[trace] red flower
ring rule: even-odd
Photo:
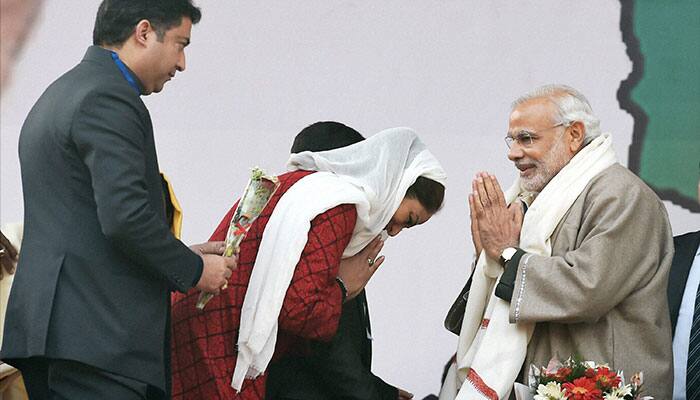
[[[568,400],[602,400],[602,394],[601,390],[597,388],[595,381],[589,378],[583,377],[574,380],[572,384],[568,382],[563,384],[563,388],[566,389],[566,395]]]
[[[549,376],[555,380],[560,383],[566,382],[568,376],[572,373],[572,369],[568,367],[561,367],[553,374],[548,374]]]
[[[599,367],[595,372],[593,379],[599,386],[603,390],[618,386],[621,381],[621,379],[617,374],[606,367]],[[586,375],[588,376],[588,372]]]

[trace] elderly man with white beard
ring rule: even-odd
[[[547,85],[526,94],[513,103],[506,140],[509,148],[508,157],[521,172],[516,182],[504,193],[493,175],[481,172],[475,177],[469,201],[472,221],[472,236],[478,257],[461,330],[455,363],[451,366],[439,399],[508,399],[515,381],[526,382],[530,365],[546,366],[552,357],[566,358],[572,355],[610,365],[611,370],[623,370],[628,379],[634,372],[643,371],[645,394],[660,399],[670,398],[673,382],[670,320],[665,292],[673,253],[672,234],[664,206],[652,190],[630,171],[617,163],[610,134],[600,132],[599,123],[585,97],[573,88],[561,85]]]

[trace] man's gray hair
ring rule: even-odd
[[[540,87],[529,92],[515,100],[511,105],[511,110],[528,101],[535,99],[545,98],[553,102],[557,107],[557,114],[554,122],[568,125],[576,121],[582,122],[585,128],[584,146],[596,138],[601,135],[600,126],[600,121],[593,113],[591,106],[585,96],[575,89],[566,85],[558,84],[551,84]]]

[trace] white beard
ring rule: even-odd
[[[541,160],[537,161],[532,160],[528,161],[534,164],[537,172],[534,176],[528,177],[521,177],[521,186],[526,192],[540,193],[549,182],[571,159],[564,151],[565,142],[563,136],[554,143],[554,144]]]

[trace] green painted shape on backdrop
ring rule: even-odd
[[[673,190],[692,199],[697,196],[698,166],[700,159],[700,46],[697,41],[700,36],[700,1],[690,0],[659,1],[655,0],[639,0],[634,3],[634,30],[644,59],[643,76],[631,92],[631,97],[646,113],[648,121],[641,148],[639,176],[658,191]]]

